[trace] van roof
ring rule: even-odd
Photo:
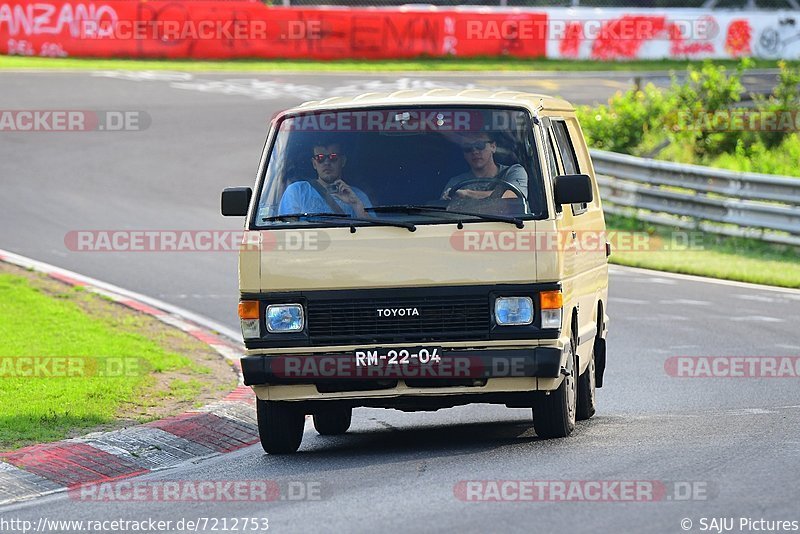
[[[299,111],[315,111],[348,108],[362,108],[404,105],[502,105],[523,106],[533,110],[541,106],[544,116],[553,111],[574,111],[574,107],[565,100],[546,95],[507,90],[497,91],[481,89],[454,89],[441,88],[437,89],[413,90],[403,90],[392,92],[369,92],[354,96],[338,96],[320,100],[306,102],[287,111],[287,113]]]

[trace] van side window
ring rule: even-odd
[[[565,174],[580,174],[580,171],[575,150],[570,138],[565,120],[552,120],[553,129],[563,164]],[[584,213],[587,209],[588,205],[584,203],[572,205],[573,214],[578,215]]]
[[[565,174],[579,174],[579,169],[575,152],[568,133],[565,121],[561,120],[552,120],[553,129],[561,156],[564,167]]]
[[[557,158],[557,152],[555,148],[552,134],[552,130],[549,125],[549,122],[545,122],[545,127],[543,133],[545,138],[544,143],[545,150],[550,172],[550,177],[551,189],[555,192],[555,178],[560,175]],[[562,212],[562,205],[555,205],[556,212],[558,213]]]

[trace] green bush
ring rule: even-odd
[[[800,69],[791,69],[786,62],[782,61],[779,64],[779,71],[778,83],[769,97],[765,98],[759,95],[754,95],[757,111],[765,113],[781,113],[785,112],[796,113],[800,110]],[[780,131],[763,131],[757,132],[757,137],[767,148],[774,148],[780,145],[790,136],[790,132]]]
[[[688,67],[686,80],[680,81],[673,73],[670,88],[662,90],[650,85],[641,90],[633,89],[615,94],[607,104],[592,108],[585,106],[578,108],[578,116],[590,146],[600,149],[668,160],[714,166],[741,171],[800,176],[800,134],[792,129],[766,129],[760,127],[768,116],[794,117],[800,110],[800,69],[789,67],[786,62],[779,62],[779,82],[768,97],[753,95],[754,107],[744,107],[740,102],[744,88],[740,80],[752,61],[744,60],[732,71],[707,61],[700,68]],[[756,127],[731,127],[731,119],[736,116],[756,119]]]
[[[800,169],[798,165],[800,161],[800,135],[794,133],[784,138],[778,146],[770,147],[760,140],[751,143],[739,142],[733,154],[722,154],[714,158],[699,162],[706,165],[738,171],[793,176],[800,176]]]
[[[718,112],[722,111],[726,113],[740,101],[744,88],[741,82],[742,74],[748,64],[745,60],[729,75],[725,66],[717,66],[707,60],[699,70],[689,65],[687,72],[687,80],[680,83],[673,72],[672,83],[669,90],[671,102],[675,105],[675,111],[689,117],[692,124],[686,125],[679,121],[668,130],[672,142],[691,147],[697,157],[716,155],[733,151],[741,137],[741,132],[736,132],[698,127],[702,120],[695,122],[691,118],[711,117]]]
[[[618,152],[629,152],[641,143],[645,135],[653,128],[662,128],[658,124],[658,118],[664,115],[668,108],[664,93],[653,85],[649,84],[642,90],[630,90],[626,92],[618,92],[609,100],[609,104],[595,107],[581,106],[577,110],[579,120],[589,143],[596,148]]]

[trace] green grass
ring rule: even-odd
[[[169,352],[143,335],[125,332],[110,326],[110,321],[88,315],[78,304],[79,299],[98,299],[96,295],[68,289],[55,295],[47,294],[26,278],[9,274],[0,274],[0,368],[6,371],[0,378],[0,449],[16,448],[23,445],[56,440],[113,422],[119,417],[130,418],[131,414],[123,411],[132,404],[151,402],[145,390],[156,382],[153,374],[177,370],[190,370],[200,367],[187,357]],[[14,376],[14,368],[5,367],[16,357],[33,357],[61,356],[97,358],[98,363],[109,357],[134,359],[145,362],[131,376],[32,377]],[[181,397],[196,391],[195,383],[188,382],[174,386]]]
[[[656,270],[792,288],[800,288],[800,251],[791,247],[776,246],[750,239],[722,237],[704,233],[695,247],[680,247],[685,241],[678,239],[676,250],[645,251],[613,250],[610,263]],[[606,219],[609,230],[644,232],[671,242],[671,228],[622,217],[607,215]]]
[[[0,69],[45,69],[138,70],[205,71],[306,71],[310,72],[331,71],[596,71],[600,70],[619,71],[682,70],[689,64],[699,63],[685,60],[646,60],[610,62],[579,60],[526,59],[510,58],[424,58],[405,60],[336,60],[324,61],[302,60],[269,60],[249,59],[222,61],[188,60],[154,60],[78,58],[51,58],[16,56],[0,56]],[[777,62],[769,60],[754,60],[753,68],[777,68]],[[732,68],[739,62],[731,60],[718,60],[715,64],[728,65]]]

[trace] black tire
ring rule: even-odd
[[[567,360],[567,374],[558,389],[547,395],[540,391],[534,399],[533,418],[534,429],[538,437],[545,439],[560,438],[567,437],[574,430],[576,422],[577,375],[576,364],[575,342],[571,340],[568,348],[569,356]]]
[[[260,439],[264,451],[270,454],[285,454],[297,452],[302,440],[305,421],[305,414],[296,407],[287,402],[257,400],[257,420]]]
[[[585,372],[578,378],[577,393],[576,420],[587,420],[593,416],[596,412],[596,382],[594,342],[590,362]]]
[[[334,408],[327,408],[318,412],[313,414],[313,421],[316,431],[321,435],[340,435],[346,433],[351,424],[352,412],[352,408],[348,407],[336,407]]]

